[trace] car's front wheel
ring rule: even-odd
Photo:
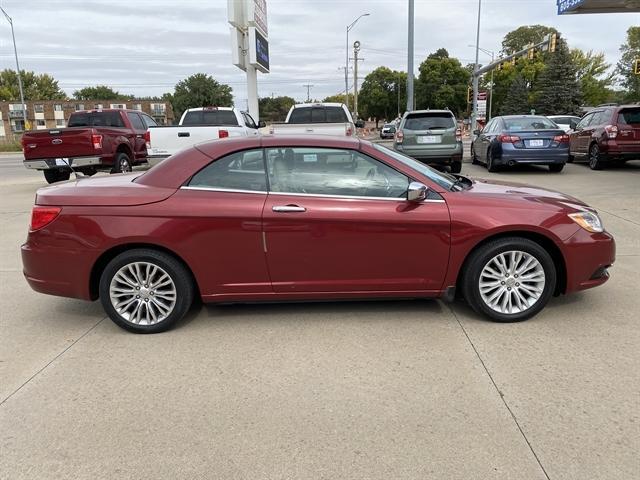
[[[512,322],[525,320],[535,315],[545,306],[552,295],[556,284],[556,272],[553,260],[547,251],[537,243],[525,238],[511,237],[494,240],[482,246],[472,253],[466,264],[466,270],[463,280],[462,288],[464,297],[475,311],[499,322]]]
[[[100,300],[109,317],[120,327],[136,333],[157,333],[167,330],[184,316],[192,304],[194,291],[191,275],[183,264],[168,254],[150,249],[134,249],[122,253],[110,261],[101,275],[99,287]]]
[[[462,168],[462,162],[460,161],[452,161],[450,166],[451,172],[452,173],[460,173]]]

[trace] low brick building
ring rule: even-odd
[[[44,101],[25,101],[27,117],[27,129],[33,130],[65,127],[70,115],[76,111],[98,109],[111,109],[116,108],[137,110],[145,112],[154,118],[159,125],[169,125],[173,123],[174,119],[173,111],[170,103],[165,101],[131,100],[48,100]],[[0,140],[12,140],[21,134],[25,129],[23,117],[23,108],[19,102],[10,102],[2,101],[0,105]]]

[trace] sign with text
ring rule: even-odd
[[[263,37],[268,38],[267,8],[266,0],[247,0],[247,21],[249,26],[254,26],[258,28]]]
[[[270,66],[269,61],[269,46],[268,41],[260,32],[256,27],[249,27],[249,63],[254,66],[260,71],[264,73],[269,73]]]

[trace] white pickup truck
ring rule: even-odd
[[[310,103],[306,104],[297,104],[292,106],[286,118],[285,123],[276,123],[271,125],[270,132],[276,135],[321,135],[344,136],[352,136],[356,134],[356,128],[360,128],[364,127],[364,122],[360,121],[354,122],[351,114],[346,106],[340,103]]]
[[[155,165],[164,159],[185,148],[190,147],[200,142],[231,137],[247,137],[260,135],[259,129],[265,126],[264,122],[256,123],[249,114],[232,107],[203,107],[188,109],[182,116],[178,126],[162,126],[150,127],[146,133],[147,160],[150,165]]]

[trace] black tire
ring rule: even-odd
[[[58,170],[53,169],[49,170],[43,170],[44,176],[47,182],[50,184],[57,182],[69,180],[71,171],[66,170]]]
[[[591,145],[589,152],[589,167],[593,170],[602,170],[604,166],[604,163],[601,157],[599,147],[597,143]]]
[[[130,157],[127,153],[122,152],[117,154],[114,165],[112,169],[112,173],[124,173],[132,171],[132,165]]]
[[[573,155],[569,154],[567,161],[567,163],[573,163],[575,159],[575,157]]]
[[[564,168],[565,164],[551,164],[549,165],[548,165],[550,172],[557,173],[558,173],[562,172],[563,168]]]
[[[557,275],[553,260],[547,251],[537,243],[531,240],[519,237],[507,237],[491,241],[483,245],[471,253],[464,265],[464,275],[462,279],[462,292],[465,299],[476,312],[483,315],[496,322],[513,322],[522,321],[532,317],[541,311],[552,296],[555,288]],[[509,314],[499,312],[491,308],[482,298],[480,291],[480,276],[484,268],[495,256],[512,250],[524,252],[536,258],[543,270],[545,277],[545,285],[539,298],[528,308],[520,312]]]
[[[149,249],[133,249],[121,253],[108,263],[100,278],[99,289],[100,300],[105,311],[114,322],[122,328],[135,333],[159,333],[167,330],[184,317],[193,302],[194,294],[194,284],[191,274],[184,265],[173,257],[165,253]],[[110,295],[110,289],[113,278],[121,268],[136,262],[146,263],[160,268],[170,277],[175,288],[175,304],[166,317],[155,323],[146,324],[136,323],[128,320],[118,312],[112,303]],[[142,305],[142,300],[132,300],[134,309],[136,304]],[[145,310],[149,318],[148,308],[145,304]],[[142,291],[136,298],[143,296]]]
[[[452,161],[451,166],[450,164],[451,173],[460,173],[462,168],[462,162],[460,161]]]
[[[471,159],[471,163],[474,165],[476,165],[480,163],[475,151],[473,144],[472,143],[470,150]]]
[[[487,160],[486,165],[488,172],[496,172],[498,171],[498,167],[495,163],[495,159],[493,158],[493,154],[492,149],[489,149],[487,153]]]

